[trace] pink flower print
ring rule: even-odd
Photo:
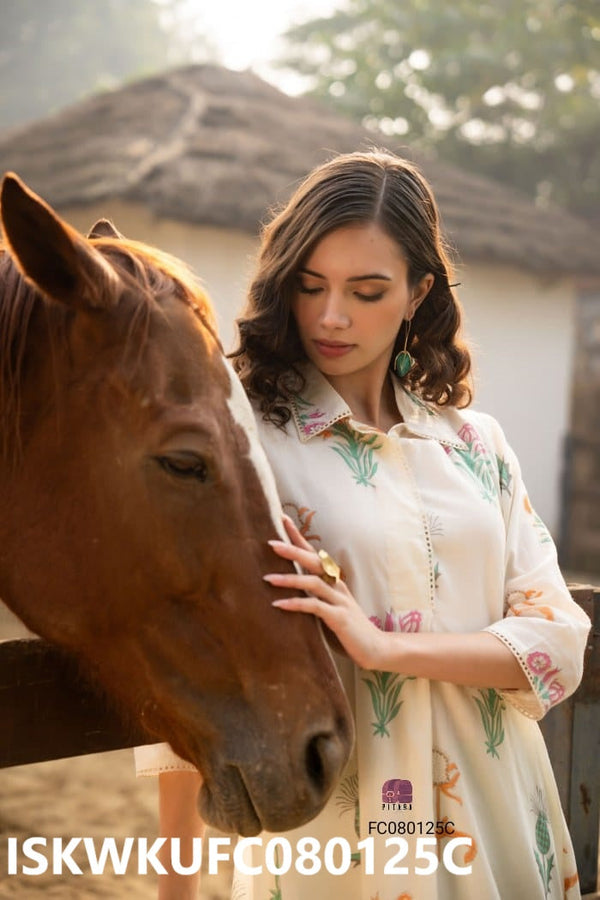
[[[319,410],[317,410],[303,417],[302,430],[305,435],[309,436],[320,427],[319,419],[322,419],[325,413]],[[313,420],[315,421],[308,421]]]
[[[409,632],[414,633],[419,631],[422,623],[422,614],[417,610],[412,610],[402,615],[395,613],[390,608],[387,612],[383,621],[378,615],[370,616],[369,619],[379,629],[386,632]]]
[[[487,451],[478,434],[474,427],[470,423],[465,423],[458,432],[458,437],[479,454],[483,455],[487,455]]]
[[[565,693],[565,689],[562,684],[556,680],[553,680],[548,687],[548,690],[551,704],[553,705],[561,701]]]
[[[550,657],[546,652],[536,651],[529,654],[527,658],[527,664],[533,673],[537,675],[541,675],[546,672],[550,667],[552,662]]]
[[[416,610],[412,610],[400,618],[399,623],[399,631],[405,632],[415,633],[419,631],[422,623],[422,614]]]
[[[468,423],[464,423],[458,432],[458,436],[466,443],[472,443],[478,439],[478,435],[472,425]]]

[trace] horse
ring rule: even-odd
[[[105,220],[83,237],[11,172],[2,183],[1,214],[5,245],[0,250],[0,598],[32,631],[74,655],[122,713],[141,723],[148,735],[171,746],[203,774],[198,810],[217,829],[249,836],[261,830],[284,831],[310,821],[324,806],[349,756],[353,737],[349,706],[321,628],[313,617],[291,617],[271,605],[276,596],[286,596],[261,579],[267,571],[290,571],[290,565],[271,552],[267,539],[284,536],[281,509],[272,475],[258,439],[251,406],[220,345],[210,300],[182,261],[121,235]]]

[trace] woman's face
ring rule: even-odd
[[[345,226],[330,232],[316,246],[298,273],[292,308],[302,345],[307,356],[325,376],[335,377],[380,371],[383,375],[389,364],[395,341],[403,319],[412,317],[417,307],[431,288],[434,276],[428,274],[412,289],[408,283],[408,265],[398,244],[375,223]]]

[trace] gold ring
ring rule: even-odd
[[[339,565],[335,561],[325,550],[322,549],[318,551],[318,556],[321,564],[322,572],[319,576],[327,585],[335,585],[340,579],[341,570]]]

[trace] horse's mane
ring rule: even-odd
[[[42,308],[47,322],[50,345],[49,351],[54,355],[59,344],[65,341],[69,322],[73,316],[72,310],[65,304],[47,301],[21,273],[5,244],[0,240],[0,456],[16,459],[20,452],[21,391],[30,347],[34,314]],[[129,295],[135,295],[139,300],[127,313],[124,350],[134,347],[141,352],[147,340],[151,310],[160,308],[163,301],[174,295],[190,306],[206,328],[219,344],[214,313],[208,297],[187,265],[175,257],[142,243],[124,238],[100,237],[89,241],[113,266]]]

